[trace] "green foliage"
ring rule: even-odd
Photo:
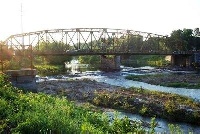
[[[157,125],[156,118],[155,117],[151,118],[150,128],[151,127],[150,133],[153,134],[155,133],[155,128]]]
[[[182,82],[181,80],[181,82],[173,80],[175,81],[171,82],[171,80],[165,80],[166,77],[170,78],[170,77],[174,78],[179,76],[177,76],[172,74],[173,75],[169,74],[154,74],[150,75],[148,74],[146,75],[129,75],[124,78],[135,81],[146,81],[144,80],[149,79],[145,82],[152,84],[158,85],[158,84],[162,86],[171,87],[182,88],[186,88],[199,89],[200,87],[200,83]],[[195,75],[194,76],[195,78]]]
[[[52,75],[58,74],[62,72],[63,72],[64,68],[64,65],[36,65],[35,67],[37,70],[39,75],[43,76]]]
[[[147,65],[151,66],[160,67],[166,66],[170,64],[169,61],[166,61],[164,56],[153,56],[147,60]]]
[[[194,37],[194,45],[196,48],[196,50],[200,50],[200,38],[198,37]]]
[[[165,60],[165,56],[150,55],[146,56],[148,55],[133,55],[135,56],[130,56],[128,60],[122,60],[122,64],[128,66],[138,67],[143,66],[153,66],[160,67],[169,65],[169,62]]]
[[[124,78],[135,81],[142,81],[143,78],[148,78],[152,79],[153,78],[157,78],[163,76],[160,74],[155,74],[151,75],[147,74],[148,75],[129,75]]]
[[[48,63],[45,58],[44,56],[35,56],[34,59],[34,65],[47,65]]]
[[[78,59],[79,63],[83,64],[87,64],[96,65],[100,64],[100,56],[93,55],[95,56],[79,56],[79,57]]]
[[[91,107],[79,106],[74,105],[73,103],[61,97],[60,98],[47,95],[41,93],[37,94],[31,93],[24,93],[18,89],[11,86],[11,85],[7,80],[7,76],[2,74],[0,77],[0,133],[6,133],[11,131],[13,133],[78,133],[143,133],[147,132],[155,133],[155,128],[157,124],[155,121],[155,118],[152,118],[149,130],[144,128],[140,122],[129,120],[127,117],[119,119],[116,115],[111,122],[106,114],[103,114],[99,112],[91,111]],[[142,106],[138,101],[136,101],[136,97],[130,97],[133,95],[140,94],[140,96],[144,96],[148,95],[150,98],[151,96],[153,101],[155,96],[156,99],[162,98],[165,100],[169,99],[165,103],[168,115],[172,115],[169,113],[173,113],[176,121],[176,116],[182,117],[189,120],[199,122],[200,113],[196,112],[190,112],[190,115],[185,114],[180,112],[176,113],[177,109],[177,104],[182,105],[193,108],[199,107],[198,103],[195,103],[190,99],[176,95],[145,90],[142,91],[138,89],[132,88],[128,89],[128,94],[123,90],[126,96],[118,92],[120,94],[104,92],[106,94],[101,94],[97,92],[98,96],[96,99],[100,97],[104,98],[103,102],[98,101],[102,106],[104,102],[108,106],[112,107],[113,102],[118,102],[115,107],[128,109],[131,111],[135,106],[137,111],[138,110],[143,111],[144,114],[150,113],[151,109],[154,108],[155,112],[160,111],[160,109],[154,107],[153,108],[149,102],[148,106],[142,102]],[[169,126],[171,132],[181,132],[181,129],[178,129],[172,126]],[[167,113],[164,111],[160,113]],[[135,105],[135,101],[137,104]]]
[[[149,37],[147,40],[145,39],[140,35],[137,35],[129,34],[125,36],[123,36],[123,37],[119,39],[120,43],[122,44],[119,49],[125,52],[134,52],[143,51],[148,53],[148,52],[152,53],[162,50],[167,50],[167,48],[165,44],[165,39],[161,37],[157,38],[159,37]]]
[[[3,63],[3,66],[4,70],[18,70],[22,68],[30,68],[31,62],[29,58],[27,57],[21,57],[17,56],[19,57],[14,57],[9,60],[5,60]]]
[[[140,108],[139,112],[141,115],[145,115],[148,111],[148,109],[144,104],[141,109]]]
[[[14,60],[14,59],[9,60],[11,61],[4,61],[4,69],[7,70],[17,70],[21,69],[20,63],[19,62]]]
[[[48,54],[55,53],[59,54],[64,53],[69,49],[69,45],[65,45],[65,44],[59,42],[55,42],[49,43],[42,42],[41,44],[40,42],[39,48],[40,49],[36,51],[40,51],[39,52],[44,54],[46,53]],[[44,56],[43,59],[43,61],[47,62],[49,64],[55,65],[59,65],[64,64],[64,62],[72,60],[71,59],[71,57],[67,56],[55,56],[47,55],[49,56]],[[38,61],[40,60],[35,59]]]
[[[165,118],[172,121],[179,121],[197,124],[199,124],[200,116],[200,112],[198,112],[199,106],[200,108],[200,103],[196,102],[193,100],[189,98],[183,96],[167,93],[160,92],[156,91],[152,91],[146,90],[142,88],[137,88],[131,87],[133,88],[119,90],[112,92],[104,91],[96,92],[94,98],[92,102],[94,105],[112,108],[123,110],[133,113],[137,113],[144,116]]]
[[[167,112],[168,113],[173,113],[176,109],[177,108],[176,104],[173,100],[169,100],[165,102],[165,109]]]
[[[140,51],[142,47],[143,43],[144,45],[143,41],[143,37],[139,35],[135,36],[137,35],[129,35],[129,37],[125,37],[127,38],[125,39],[129,41],[125,41],[123,49],[128,49],[128,51]]]
[[[184,51],[193,50],[191,49],[196,48],[196,45],[194,43],[195,37],[193,35],[193,30],[191,29],[182,29],[184,30],[179,29],[177,30],[172,31],[172,32],[169,38],[167,38],[166,43],[166,45],[171,49],[169,50],[176,51]]]
[[[179,30],[174,30],[169,37],[165,38],[163,38],[151,37],[146,40],[143,40],[142,37],[138,36],[130,35],[126,37],[125,38],[120,48],[122,50],[126,52],[137,52],[141,51],[149,53],[152,53],[152,55],[144,56],[143,55],[133,56],[127,61],[129,62],[123,62],[122,64],[129,66],[142,66],[146,65],[155,66],[165,66],[169,64],[169,62],[165,61],[165,60],[164,56],[159,56],[153,55],[154,53],[162,51],[165,52],[175,52],[186,51],[199,50],[200,48],[200,38],[194,36],[193,34],[193,30],[191,29],[177,29]],[[156,57],[156,59],[153,58]]]
[[[182,87],[187,87],[188,84],[186,83],[179,82],[181,83],[176,82],[178,83],[170,83],[166,84],[166,86],[179,88]]]
[[[129,80],[133,80],[133,81],[141,81],[142,80],[141,77],[143,77],[143,76],[140,75],[128,75],[128,76],[124,77]],[[145,77],[145,76],[144,77]]]
[[[0,133],[19,133],[23,134],[32,133],[97,133],[101,134],[106,133],[145,133],[144,128],[140,124],[136,123],[132,123],[127,117],[120,119],[115,117],[112,123],[107,115],[97,112],[93,112],[89,109],[83,107],[77,106],[73,103],[69,101],[64,98],[59,98],[54,96],[46,95],[41,93],[37,94],[33,93],[23,93],[19,89],[12,87],[10,83],[6,79],[5,75],[0,75]]]
[[[200,83],[195,84],[183,82],[174,82],[170,83],[162,84],[162,86],[172,87],[181,88],[190,88],[199,89],[200,87]]]
[[[64,63],[65,62],[69,61],[67,62],[71,61],[71,57],[67,56],[46,56],[45,59],[47,62],[48,63],[51,65],[63,65]]]
[[[183,134],[185,133],[181,130],[180,126],[172,124],[170,124],[168,125],[170,132],[170,134]],[[189,131],[188,133],[190,133]]]
[[[141,133],[145,133],[145,131],[139,123],[140,122],[136,122],[134,123],[129,120],[128,117],[124,116],[126,117],[122,119],[120,119],[116,116],[113,122],[112,133],[125,133],[130,132]]]

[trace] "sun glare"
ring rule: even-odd
[[[122,1],[118,0],[95,0],[97,1],[91,0],[54,0],[50,1],[44,0],[7,0],[5,1],[1,1],[0,15],[1,19],[0,28],[1,33],[0,36],[0,40],[4,40],[6,38],[10,35],[19,33],[24,32],[28,32],[47,29],[67,28],[86,27],[97,27],[116,28],[129,29],[148,32],[160,34],[169,34],[173,30],[185,28],[193,29],[200,26],[200,18],[197,16],[200,16],[200,2],[196,0],[190,0],[192,1],[184,0],[162,0],[164,1],[156,0],[139,0],[141,1],[133,0],[126,0]]]

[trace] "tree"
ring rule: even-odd
[[[79,60],[80,63],[85,64],[98,65],[100,64],[100,56],[96,55],[92,55],[94,56],[79,56],[78,60]]]
[[[142,49],[143,43],[143,37],[139,35],[130,35],[129,40],[128,38],[128,42],[129,50],[134,51],[140,51]]]
[[[200,37],[194,37],[194,45],[196,49],[196,50],[200,50]]]
[[[39,49],[38,51],[42,53],[59,53],[64,52],[69,49],[69,47],[68,49],[69,45],[65,45],[64,43],[56,42],[50,43],[42,42],[41,44],[40,42]],[[56,65],[60,65],[67,61],[70,61],[71,59],[71,57],[69,56],[44,56],[44,62],[47,62],[49,64]]]
[[[196,50],[200,50],[200,35],[199,28],[197,28],[193,31],[194,37],[194,45],[196,49]]]
[[[195,39],[193,35],[193,30],[191,29],[185,29],[181,30],[180,29],[172,31],[171,35],[170,36],[167,40],[167,42],[166,42],[168,47],[173,51],[187,51],[191,50],[195,47],[194,40]]]
[[[183,50],[183,45],[184,47],[182,39],[182,30],[179,29],[179,30],[172,31],[171,35],[168,39],[168,45],[171,49],[172,50],[179,51]]]
[[[11,60],[14,53],[13,48],[10,47],[10,49],[6,44],[5,46],[4,42],[0,41],[0,51],[1,55],[0,56],[0,60]]]
[[[187,48],[187,50],[192,50],[195,46],[194,45],[194,41],[193,30],[191,29],[183,29],[182,37],[183,41],[185,44]]]

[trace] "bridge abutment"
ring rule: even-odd
[[[36,78],[35,77],[37,73],[36,69],[22,69],[20,70],[7,70],[6,73],[9,77],[9,79],[13,86],[16,86],[14,87],[25,89],[26,91],[37,92]]]
[[[188,68],[192,66],[192,62],[193,60],[191,55],[172,55],[171,58],[171,64],[174,68],[176,66],[180,67],[184,67]]]
[[[101,62],[100,69],[104,71],[119,71],[120,69],[121,62],[120,61],[120,56],[108,57],[104,55],[101,55]]]

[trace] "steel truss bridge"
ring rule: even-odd
[[[18,59],[23,61],[23,58],[29,58],[31,61],[31,67],[32,65],[32,60],[34,56],[59,56],[64,55],[68,56],[89,55],[146,55],[168,55],[173,53],[167,49],[163,40],[168,37],[152,33],[123,29],[96,28],[73,28],[71,29],[59,29],[47,30],[25,33],[20,34],[12,35],[5,40],[0,46],[0,60],[3,67],[3,61],[11,55],[13,57],[19,56],[23,57]],[[54,47],[51,45],[54,44]]]
[[[121,29],[96,28],[73,28],[71,29],[59,29],[47,30],[32,32],[13,35],[9,37],[4,41],[4,45],[19,51],[23,51],[28,49],[32,49],[33,55],[97,55],[101,54],[110,55],[137,54],[168,54],[167,49],[160,49],[159,43],[160,39],[167,37],[161,35],[150,33],[138,31]],[[54,50],[49,51],[50,44],[55,43],[60,47]],[[44,47],[47,47],[46,52]],[[154,41],[157,40],[158,42]],[[150,40],[153,39],[155,40]]]

